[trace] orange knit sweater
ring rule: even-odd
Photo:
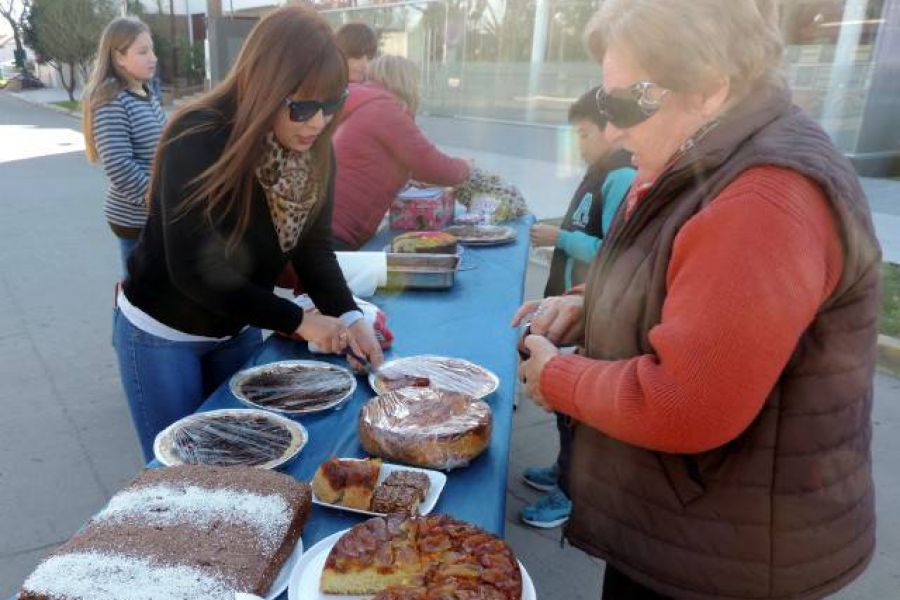
[[[752,168],[739,176],[704,209],[686,223],[676,237],[667,275],[667,293],[660,322],[648,334],[654,353],[617,361],[596,360],[576,355],[556,356],[548,362],[541,375],[541,392],[552,408],[625,443],[665,452],[694,453],[709,450],[733,440],[751,424],[793,352],[800,337],[840,279],[843,266],[842,244],[824,192],[815,183],[792,170],[768,166]]]

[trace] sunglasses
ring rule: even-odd
[[[625,129],[633,127],[645,121],[658,112],[662,105],[662,99],[668,94],[667,90],[654,83],[646,81],[641,81],[624,88],[613,89],[608,92],[601,87],[596,91],[596,99],[598,110],[612,125],[620,129]]]
[[[333,99],[322,102],[315,100],[306,100],[296,101],[286,98],[285,103],[289,110],[289,117],[292,121],[299,122],[309,121],[312,118],[321,110],[325,117],[333,116],[336,112],[340,110],[345,103],[349,95],[349,90],[345,89],[338,98]]]

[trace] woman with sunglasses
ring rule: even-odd
[[[377,366],[383,359],[373,332],[356,306],[335,259],[330,240],[334,166],[330,140],[336,114],[346,97],[347,66],[327,23],[311,9],[293,5],[275,11],[256,24],[226,79],[209,93],[177,114],[164,133],[151,176],[150,215],[144,233],[133,253],[128,276],[118,297],[114,338],[122,380],[145,457],[151,458],[154,435],[170,423],[196,409],[206,396],[246,362],[261,343],[261,328],[298,335],[336,353],[349,349]],[[289,261],[321,313],[307,312],[273,293],[275,279]]]
[[[335,152],[340,168],[337,175],[333,227],[336,247],[356,250],[373,236],[391,203],[410,178],[429,184],[449,186],[463,183],[470,175],[470,165],[466,160],[445,155],[431,143],[414,120],[419,103],[419,69],[413,62],[401,56],[382,55],[369,64],[367,83],[350,85],[351,94],[341,117],[341,123],[335,135]]]
[[[870,452],[872,387],[879,302],[879,252],[867,203],[851,166],[818,125],[793,104],[779,71],[782,49],[775,3],[761,0],[605,0],[587,29],[588,48],[603,65],[603,87],[597,106],[607,117],[606,137],[633,153],[638,178],[593,264],[584,290],[521,308],[515,322],[531,312],[531,333],[520,372],[535,403],[572,417],[577,422],[565,483],[574,507],[565,534],[574,545],[605,560],[604,599],[818,599],[842,589],[865,569],[874,549],[874,510]],[[559,354],[557,346],[577,345],[576,354]]]

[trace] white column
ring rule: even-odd
[[[526,119],[530,121],[534,120],[536,104],[534,97],[538,95],[540,90],[540,80],[543,63],[546,54],[549,20],[549,0],[536,0],[530,65],[529,72],[526,114]]]
[[[839,33],[829,79],[829,83],[822,114],[822,123],[828,128],[833,121],[842,117],[838,109],[841,104],[841,96],[847,92],[851,71],[853,67],[863,28],[863,22],[866,17],[868,0],[846,0],[841,20]]]

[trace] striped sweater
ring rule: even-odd
[[[148,215],[145,197],[150,179],[150,168],[166,117],[157,96],[152,94],[145,98],[124,89],[114,99],[94,110],[94,138],[103,168],[110,182],[105,209],[106,218],[111,225],[142,230]]]

